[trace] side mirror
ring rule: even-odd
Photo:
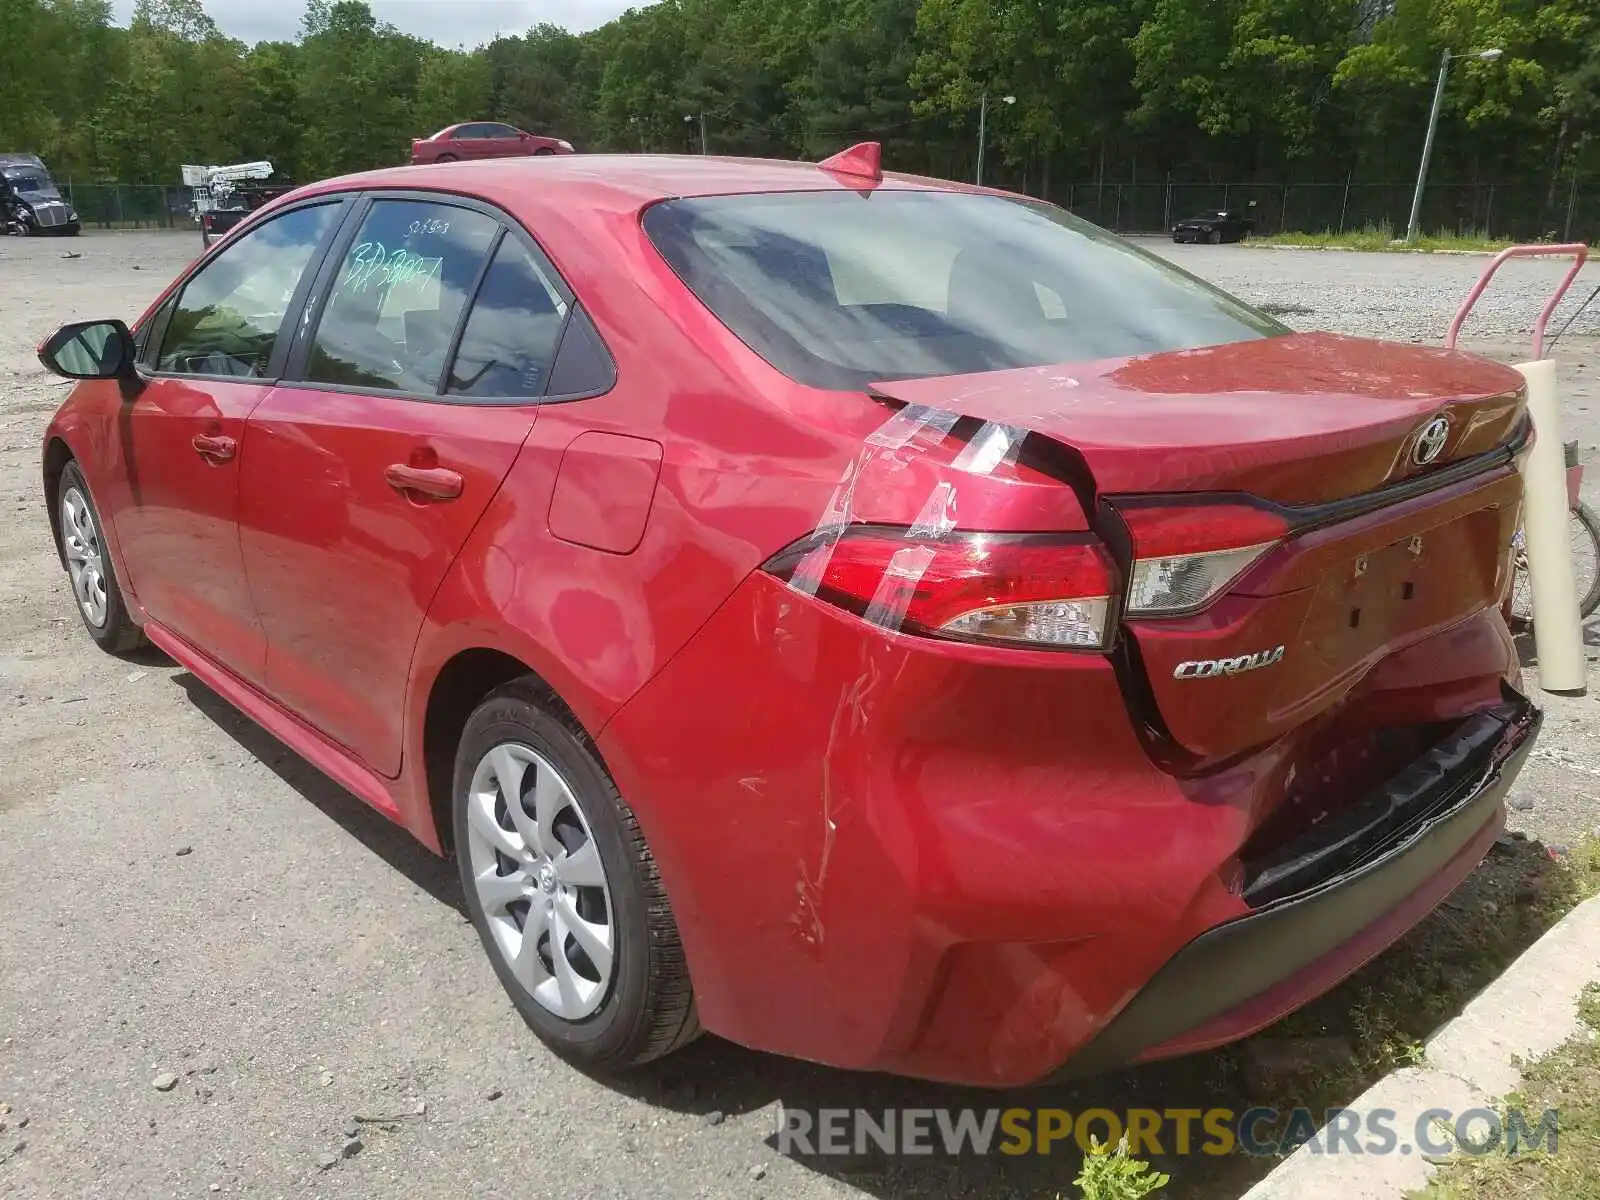
[[[132,334],[121,319],[68,324],[60,328],[38,348],[38,359],[46,369],[62,377],[78,380],[127,378],[133,374],[136,355]]]

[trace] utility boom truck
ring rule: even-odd
[[[211,241],[235,227],[252,211],[292,189],[292,184],[257,186],[274,175],[274,165],[266,160],[225,166],[186,165],[182,167],[183,184],[193,189],[193,212],[202,234],[203,246],[209,247]]]

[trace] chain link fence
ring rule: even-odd
[[[160,228],[193,230],[197,227],[192,214],[193,196],[191,189],[178,185],[80,184],[70,180],[58,181],[63,193],[79,214],[82,224],[87,228]]]
[[[1257,234],[1344,232],[1387,228],[1399,237],[1407,227],[1414,189],[1412,185],[1235,183],[1201,184],[1175,182],[1151,184],[1075,184],[1048,196],[1079,215],[1118,232],[1164,232],[1176,221],[1221,209],[1245,210],[1253,217]],[[1522,240],[1594,241],[1600,234],[1600,188],[1586,192],[1568,184],[1553,197],[1545,187],[1525,184],[1435,185],[1425,189],[1420,221],[1423,232]]]
[[[1161,233],[1178,220],[1222,209],[1244,209],[1254,217],[1257,234],[1343,232],[1377,228],[1404,234],[1414,190],[1410,184],[1316,183],[1171,183],[1077,183],[1044,187],[1045,197],[1104,227],[1121,233]],[[1421,224],[1424,232],[1517,240],[1600,241],[1600,186],[1586,190],[1566,180],[1554,193],[1544,186],[1523,183],[1430,186],[1425,192]],[[190,189],[176,185],[82,184],[67,180],[62,187],[87,227],[194,229]],[[1039,182],[1001,170],[993,172],[987,183],[1039,194]]]

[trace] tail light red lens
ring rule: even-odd
[[[1112,597],[1116,592],[1114,567],[1101,547],[1090,540],[1049,535],[963,534],[931,539],[913,538],[900,528],[860,526],[840,535],[814,535],[772,559],[766,569],[799,589],[890,629],[955,640],[1057,649],[1098,650],[1107,644]]]
[[[1178,615],[1198,610],[1211,602],[1288,534],[1288,523],[1276,513],[1243,505],[1201,505],[1181,507],[1132,506],[1118,509],[1133,536],[1134,562],[1130,577],[1126,611],[1128,616]]]

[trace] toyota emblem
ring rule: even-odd
[[[1411,457],[1417,466],[1426,466],[1434,462],[1442,454],[1448,439],[1450,428],[1450,421],[1447,416],[1441,415],[1429,421],[1416,436]]]

